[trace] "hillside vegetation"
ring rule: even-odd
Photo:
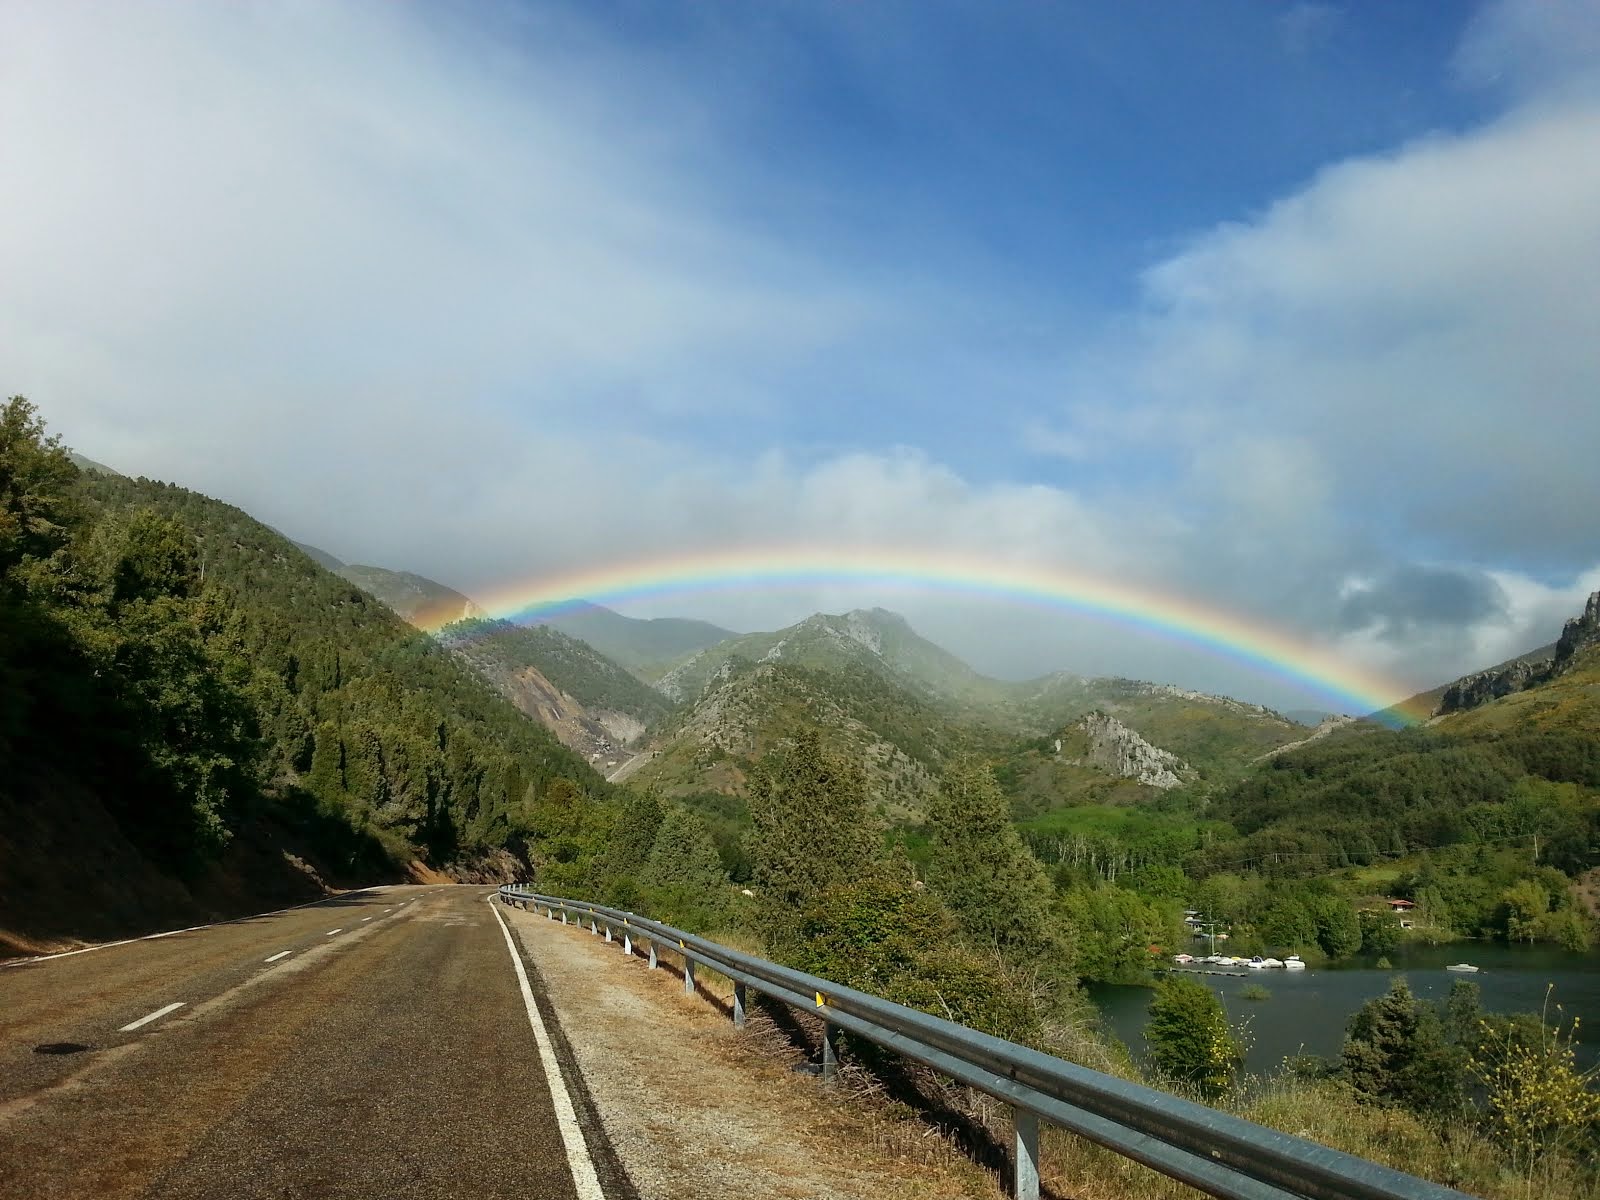
[[[731,631],[704,621],[679,618],[632,619],[600,605],[579,604],[541,619],[540,623],[587,644],[611,660],[649,679],[657,676],[675,661],[735,636]]]
[[[3,801],[15,811],[4,853],[30,862],[76,816],[72,804],[97,805],[146,871],[190,884],[205,878],[239,836],[285,838],[335,876],[392,876],[412,857],[459,871],[523,845],[531,802],[556,784],[602,796],[606,787],[585,764],[438,646],[265,526],[233,507],[171,485],[81,472],[45,432],[30,404],[13,398],[0,415],[0,760],[9,783]],[[34,919],[25,889],[7,888],[0,927],[19,927]],[[60,869],[45,861],[33,880]]]

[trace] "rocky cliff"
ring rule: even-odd
[[[1171,789],[1181,785],[1191,768],[1176,756],[1151,744],[1136,732],[1104,712],[1096,711],[1085,715],[1076,725],[1088,737],[1088,747],[1083,761],[1107,773],[1162,789]]]
[[[1589,647],[1600,645],[1600,591],[1589,595],[1583,614],[1566,622],[1552,658],[1547,662],[1518,660],[1501,667],[1464,677],[1445,689],[1433,714],[1439,716],[1471,710],[1489,702],[1556,678],[1568,669],[1578,654]]]
[[[1566,622],[1557,646],[1552,666],[1552,674],[1558,674],[1565,670],[1579,652],[1591,646],[1600,645],[1600,590],[1589,596],[1583,614]]]

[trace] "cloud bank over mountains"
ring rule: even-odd
[[[861,227],[830,232],[828,188],[745,169],[717,98],[563,9],[500,12],[491,31],[422,8],[372,5],[9,7],[0,11],[0,133],[15,181],[0,197],[0,387],[32,396],[67,440],[98,460],[209,491],[343,557],[427,573],[470,593],[604,559],[782,542],[940,547],[1115,577],[1231,608],[1322,641],[1419,688],[1549,639],[1599,581],[1600,440],[1600,92],[1592,5],[1489,5],[1464,29],[1453,70],[1460,85],[1500,96],[1497,118],[1329,164],[1296,189],[1212,229],[1180,230],[1141,275],[1133,307],[1089,310],[1069,284],[1047,298],[954,242],[911,260],[860,255]],[[810,609],[889,601],[984,669],[1021,675],[1058,667],[1149,676],[1291,705],[1296,695],[1230,664],[1071,618],[818,588],[796,593],[663,601],[661,608],[750,628],[789,622]],[[1338,32],[1321,18],[1291,52],[1310,56]]]

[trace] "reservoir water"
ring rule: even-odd
[[[1497,1013],[1540,1011],[1550,984],[1551,1016],[1560,1003],[1566,1017],[1581,1016],[1576,1056],[1584,1067],[1600,1061],[1600,952],[1576,953],[1549,946],[1513,946],[1483,942],[1458,942],[1447,946],[1406,946],[1388,955],[1394,969],[1380,969],[1370,961],[1353,960],[1337,965],[1292,972],[1280,969],[1246,971],[1246,978],[1228,974],[1245,968],[1203,968],[1188,976],[1209,985],[1222,1001],[1233,1024],[1248,1021],[1247,1071],[1260,1074],[1279,1069],[1284,1057],[1300,1054],[1338,1055],[1348,1020],[1366,1001],[1386,992],[1394,975],[1405,975],[1414,993],[1434,1001],[1445,998],[1454,980],[1465,979],[1480,985],[1482,1008]],[[1096,984],[1088,988],[1109,1029],[1142,1059],[1147,1049],[1142,1035],[1152,991],[1144,986]],[[1265,987],[1272,994],[1265,1002],[1241,999],[1241,990],[1253,984]],[[1446,964],[1468,962],[1483,968],[1476,975],[1446,972]]]

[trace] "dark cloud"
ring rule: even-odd
[[[1508,611],[1508,598],[1499,583],[1485,573],[1445,567],[1406,565],[1391,570],[1368,586],[1350,591],[1339,614],[1342,628],[1349,631],[1376,628],[1380,636],[1394,640],[1416,636],[1419,631],[1470,627],[1488,620],[1502,619]]]

